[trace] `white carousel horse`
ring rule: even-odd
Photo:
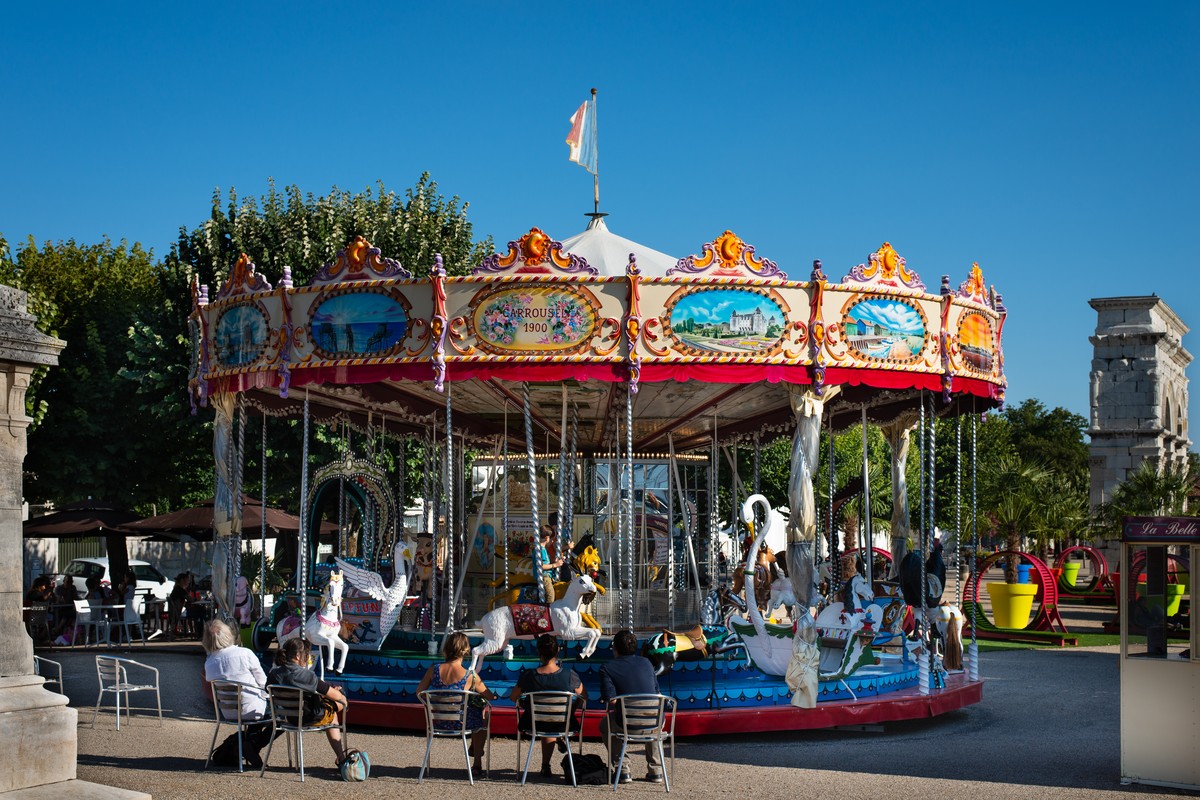
[[[471,670],[477,667],[479,659],[500,651],[513,638],[530,638],[546,632],[567,640],[587,639],[587,643],[579,656],[585,658],[593,654],[602,632],[598,629],[586,627],[582,622],[580,609],[585,596],[595,594],[598,590],[589,576],[579,575],[570,581],[563,599],[547,606],[542,604],[519,604],[498,607],[484,615],[478,623],[483,632],[484,641],[472,649]]]
[[[792,626],[768,623],[764,621],[756,603],[747,601],[747,613],[749,624],[732,614],[726,624],[731,631],[741,637],[752,662],[762,672],[773,675],[785,675],[792,653]],[[757,534],[749,550],[744,568],[746,598],[754,597],[755,566],[758,552],[765,541],[784,535],[784,522],[781,514],[771,508],[766,498],[760,494],[754,494],[746,500],[742,508],[742,520],[752,525],[754,504],[759,504],[765,507],[767,522]]]
[[[393,550],[393,578],[390,585],[385,585],[382,576],[377,573],[348,563],[339,558],[335,560],[345,577],[347,583],[380,602],[379,631],[380,645],[387,638],[400,614],[407,596],[409,581],[409,571],[412,554],[411,546],[402,541],[397,541]]]
[[[309,642],[318,646],[324,645],[327,649],[326,662],[326,669],[340,674],[344,668],[349,649],[348,644],[341,639],[341,605],[343,590],[342,574],[334,570],[330,575],[330,580],[323,594],[321,608],[308,619],[304,633]],[[299,628],[294,622],[294,617],[288,616],[277,625],[277,638],[280,645],[300,634]],[[333,664],[335,648],[340,654],[340,660],[335,671]]]

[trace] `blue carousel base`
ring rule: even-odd
[[[355,723],[397,728],[424,729],[424,719],[415,690],[430,665],[440,663],[440,657],[427,655],[431,636],[428,632],[396,631],[378,652],[351,651],[344,674],[337,679],[353,703]],[[767,675],[749,664],[740,650],[695,661],[678,663],[659,677],[660,689],[677,700],[680,717],[696,712],[719,712],[769,710],[807,713],[790,705],[791,692],[782,676]],[[919,680],[917,663],[884,653],[878,665],[863,668],[846,680],[820,682],[817,709],[825,705],[860,705],[882,697],[914,690]],[[515,731],[515,710],[506,697],[523,669],[538,665],[533,641],[514,640],[514,658],[506,661],[498,654],[483,661],[478,671],[487,686],[503,698],[494,704],[493,731],[504,733],[510,720]],[[586,660],[578,657],[583,642],[568,642],[561,654],[564,663],[579,674],[588,692],[589,718],[601,716],[599,671],[603,664],[613,657],[610,640],[602,640],[595,654]],[[825,726],[793,722],[783,724],[783,730]],[[719,732],[706,723],[699,732]],[[679,734],[688,736],[685,724]]]

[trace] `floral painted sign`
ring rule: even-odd
[[[576,350],[592,338],[596,325],[596,314],[591,304],[575,290],[563,287],[531,287],[503,289],[487,296],[477,305],[473,315],[473,323],[481,348],[495,352],[562,352]]]

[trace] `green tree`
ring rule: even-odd
[[[476,243],[466,212],[469,205],[456,197],[445,199],[427,173],[422,174],[415,185],[400,196],[380,183],[357,194],[334,187],[327,196],[315,196],[292,184],[280,192],[271,179],[266,195],[240,199],[232,188],[226,198],[219,189],[213,193],[210,218],[191,230],[182,228],[167,260],[168,266],[182,269],[189,278],[192,273],[215,290],[241,253],[248,254],[262,273],[275,283],[286,265],[291,267],[296,284],[308,283],[317,270],[359,234],[381,250],[384,256],[398,259],[413,275],[426,276],[439,252],[450,275],[466,274],[494,249],[490,237]]]
[[[1168,465],[1160,469],[1153,459],[1146,459],[1116,487],[1109,502],[1101,506],[1097,514],[1097,524],[1103,533],[1113,536],[1119,535],[1123,518],[1127,516],[1180,516],[1188,514],[1188,497],[1195,489],[1200,472],[1197,468],[1197,459],[1192,457],[1186,465]]]
[[[1017,406],[1005,410],[1001,415],[1009,422],[1013,447],[1027,461],[1041,464],[1072,477],[1086,474],[1088,470],[1088,446],[1085,440],[1087,422],[1084,417],[1059,407],[1049,410],[1037,399],[1027,399]]]
[[[280,192],[271,180],[266,195],[239,199],[235,190],[214,192],[209,217],[192,229],[182,228],[164,264],[161,279],[167,302],[144,317],[136,333],[137,353],[128,375],[143,381],[150,374],[163,390],[186,398],[186,368],[191,356],[186,320],[191,308],[190,285],[193,275],[215,294],[240,253],[246,253],[271,283],[277,284],[285,265],[291,268],[294,283],[304,285],[355,236],[362,235],[385,256],[398,259],[414,276],[425,276],[440,253],[449,274],[466,274],[494,249],[491,238],[474,242],[466,203],[441,195],[427,172],[400,196],[381,183],[356,194],[335,187],[325,196],[315,196],[292,184]],[[297,510],[302,427],[297,420],[268,420],[268,501]],[[208,463],[203,492],[211,494],[211,424],[198,425],[195,418],[175,416],[179,429],[169,437],[178,443],[199,437],[204,443],[193,448]],[[329,462],[345,444],[340,432],[314,427],[309,464]],[[246,491],[258,497],[261,490],[261,446],[247,448],[244,483]],[[419,487],[420,444],[407,436],[404,442],[410,500]],[[393,470],[396,447],[388,446],[381,458]],[[246,438],[259,443],[261,430],[254,421]],[[364,449],[361,437],[351,436],[351,446],[361,455]],[[144,412],[153,413],[153,395],[143,397]],[[201,411],[200,420],[211,416]]]
[[[1039,535],[1044,531],[1045,509],[1043,502],[1046,495],[1050,473],[1041,466],[1018,457],[1003,460],[999,465],[995,493],[991,498],[990,515],[994,523],[995,532],[1003,538],[1005,550],[1018,551],[1022,550],[1022,539],[1027,535]],[[1008,583],[1017,582],[1017,558],[1009,556],[1006,560],[1005,578]]]
[[[162,494],[163,480],[171,473],[154,455],[157,446],[131,398],[126,381],[118,376],[129,351],[129,330],[140,310],[162,302],[153,255],[137,244],[114,244],[107,239],[95,245],[80,244],[73,240],[39,246],[30,238],[12,255],[6,250],[0,261],[0,280],[29,292],[31,310],[39,316],[39,328],[68,342],[57,367],[40,376],[26,397],[34,424],[30,430],[25,491],[29,501],[63,503],[89,496],[117,501],[144,510]]]

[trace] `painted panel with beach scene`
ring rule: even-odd
[[[217,362],[223,367],[239,367],[251,364],[259,359],[266,347],[268,335],[268,322],[265,314],[255,303],[235,305],[223,311],[217,321],[215,328],[214,340]]]
[[[905,362],[917,358],[924,347],[926,330],[922,316],[913,306],[901,301],[884,298],[868,298],[853,305],[846,313],[843,320],[843,329],[847,342],[858,354],[867,359]]]
[[[386,353],[402,342],[407,330],[407,315],[402,305],[394,298],[378,292],[358,292],[338,295],[321,302],[313,310],[311,320],[311,332],[313,344],[326,357],[368,356]]]
[[[669,308],[669,326],[683,349],[701,353],[756,353],[772,348],[780,341],[786,321],[786,314],[774,300],[764,294],[740,289],[719,289],[710,291],[692,292],[682,297]]]

